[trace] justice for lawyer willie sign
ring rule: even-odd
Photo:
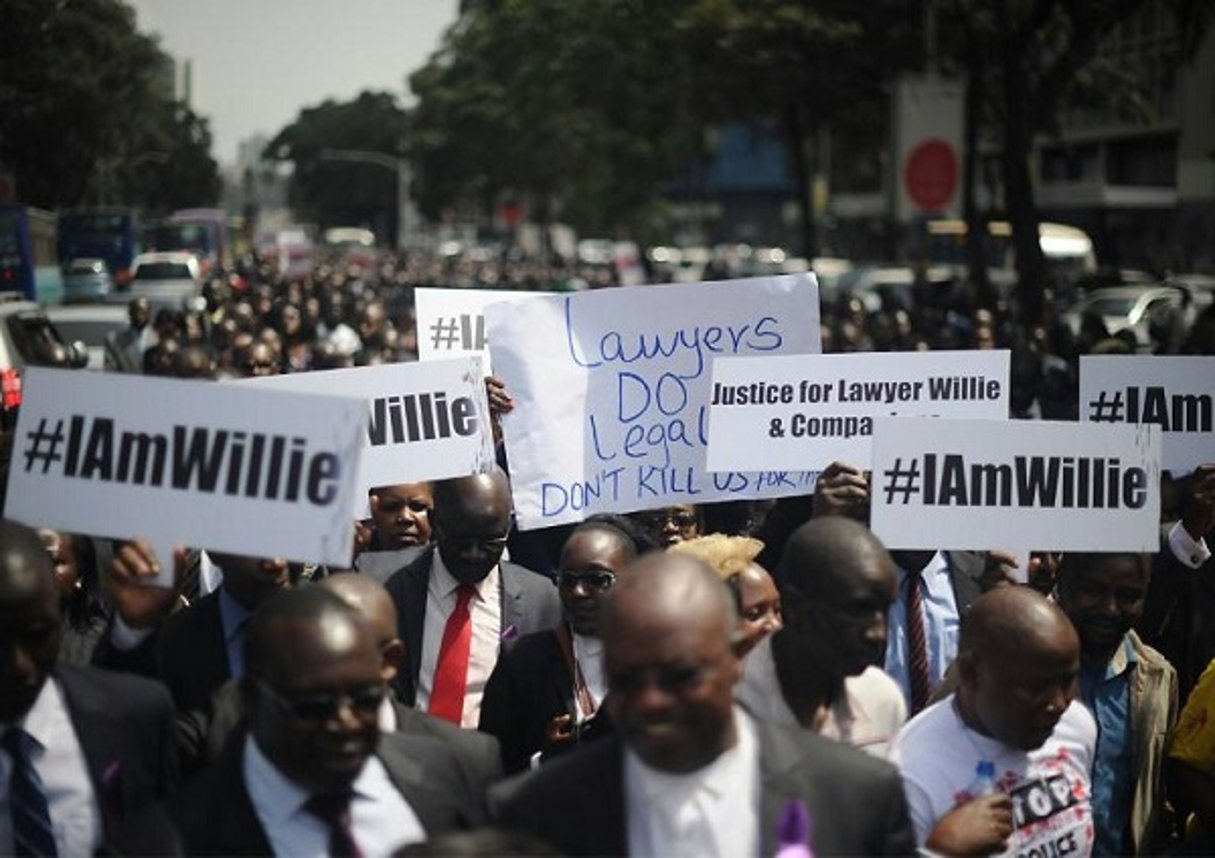
[[[1177,475],[1191,471],[1198,465],[1215,462],[1215,428],[1213,422],[1215,391],[1215,356],[1080,356],[1080,411],[1082,420],[1092,423],[1157,424],[1163,432],[1162,466]]]
[[[1002,351],[874,353],[756,357],[723,357],[713,360],[707,463],[708,471],[745,471],[784,468],[821,469],[836,459],[868,469],[874,418],[881,416],[910,416],[1000,420],[1008,414],[1009,351]]]
[[[348,565],[354,539],[350,520],[358,466],[367,431],[367,408],[355,399],[262,389],[241,385],[30,368],[24,378],[24,399],[17,424],[5,514],[24,523],[113,538],[146,537],[158,548],[184,545],[258,557],[280,556],[295,561]]]
[[[874,422],[871,492],[871,527],[888,547],[904,549],[984,549],[1030,546],[1036,550],[1089,551],[1157,551],[1159,541],[1161,432],[1157,425],[1124,426],[1035,421],[987,421],[877,417]]]

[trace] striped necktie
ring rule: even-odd
[[[50,819],[47,796],[41,777],[34,767],[31,755],[36,743],[33,737],[19,727],[11,727],[3,734],[2,745],[11,758],[11,771],[8,788],[8,795],[15,852],[16,856],[57,856],[57,850]]]

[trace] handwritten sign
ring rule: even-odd
[[[1114,426],[1042,421],[985,421],[907,418],[875,418],[873,435],[871,527],[888,547],[914,549],[943,548],[980,550],[1031,545],[1035,550],[1118,551],[1157,551],[1159,542],[1161,432],[1158,426]]]
[[[534,297],[541,293],[515,290],[416,288],[415,293],[416,321],[419,358],[422,362],[468,354],[481,355],[486,375],[492,371],[490,354],[486,342],[484,311],[492,303]]]
[[[812,274],[695,284],[619,288],[494,304],[485,311],[495,368],[518,405],[502,420],[519,524],[525,529],[580,520],[595,512],[622,512],[671,504],[776,496],[811,491],[814,477],[787,469],[779,472],[710,474],[705,471],[711,362],[716,356],[809,353],[820,351],[818,289]]]
[[[1157,424],[1163,431],[1162,466],[1176,474],[1188,472],[1201,464],[1215,462],[1215,429],[1213,425],[1213,402],[1215,398],[1215,356],[1089,356],[1080,357],[1080,411],[1082,421],[1097,423]]]
[[[490,471],[495,461],[483,372],[479,356],[474,355],[424,363],[403,363],[273,376],[243,380],[238,385],[353,397],[362,404],[370,418],[357,482],[356,517],[366,508],[366,490],[376,486],[449,478]]]
[[[793,467],[819,470],[837,459],[864,468],[869,468],[873,419],[879,416],[921,416],[1004,420],[1008,412],[1009,351],[973,351],[969,352],[872,353],[715,358],[713,365],[707,465],[708,471],[750,471]]]
[[[26,523],[110,538],[147,537],[161,550],[179,544],[256,557],[277,556],[296,561],[349,565],[353,536],[350,518],[359,459],[367,433],[366,408],[358,400],[255,388],[251,386],[30,368],[24,378],[24,398],[17,427],[5,514]]]

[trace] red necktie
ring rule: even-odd
[[[919,572],[909,572],[906,577],[908,588],[906,603],[906,622],[908,646],[908,671],[911,694],[911,715],[916,714],[926,706],[931,692],[931,684],[927,646],[924,625],[924,614],[920,589],[921,577]]]
[[[457,603],[446,623],[436,666],[429,708],[431,714],[449,721],[457,725],[461,725],[467,677],[467,673],[471,644],[471,624],[469,604],[476,588],[466,584],[459,587]]]

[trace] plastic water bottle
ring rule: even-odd
[[[974,779],[968,790],[973,799],[987,796],[996,792],[996,786],[995,765],[993,761],[983,760],[977,764]]]

